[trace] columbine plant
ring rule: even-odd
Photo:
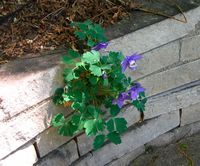
[[[143,57],[138,54],[128,55],[124,57],[122,53],[118,52],[110,52],[102,55],[99,51],[106,48],[110,43],[105,42],[104,31],[99,25],[87,21],[83,23],[72,23],[72,26],[79,30],[74,33],[79,39],[84,40],[87,45],[87,51],[81,55],[77,52],[73,50],[69,50],[66,56],[63,57],[63,62],[67,65],[64,71],[64,77],[65,87],[57,89],[53,99],[56,104],[61,104],[74,110],[73,116],[72,114],[70,118],[65,118],[64,113],[57,114],[52,120],[52,124],[54,127],[58,127],[58,134],[65,136],[72,136],[79,132],[84,131],[89,136],[96,136],[93,145],[94,149],[100,148],[106,140],[109,140],[115,144],[120,144],[121,142],[120,134],[127,130],[127,121],[118,115],[120,112],[122,107],[127,104],[132,104],[142,113],[145,109],[146,100],[144,91],[146,90],[138,83],[133,81],[123,73],[127,70],[133,70],[133,73],[137,68],[137,61]]]

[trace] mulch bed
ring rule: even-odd
[[[0,3],[0,36],[1,34],[0,43],[0,64],[4,63],[12,59],[21,57],[22,59],[25,55],[32,54],[36,54],[61,48],[65,48],[70,47],[76,49],[77,47],[77,40],[73,34],[74,29],[69,26],[71,21],[81,21],[90,20],[96,23],[98,23],[106,27],[117,22],[123,18],[129,15],[130,11],[139,9],[143,5],[133,0],[71,0],[11,0],[7,1],[5,0]]]

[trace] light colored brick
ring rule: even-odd
[[[6,158],[4,160],[0,160],[0,166],[31,166],[37,161],[37,157],[34,146],[32,145],[30,145],[30,146],[22,148],[21,148],[14,153],[10,155]]]
[[[199,121],[200,121],[200,103],[198,103],[193,105],[192,105],[186,108],[183,108],[182,111],[181,122],[181,126],[183,126],[187,124],[193,123]]]
[[[41,105],[20,115],[13,118],[9,121],[7,121],[3,123],[1,123],[0,134],[0,147],[1,145],[0,154],[0,159],[24,144],[35,137],[44,130],[48,127],[50,126],[50,122],[52,118],[52,116],[59,112],[59,113],[62,112],[67,115],[71,111],[63,108],[55,106],[51,101],[46,101],[48,102],[45,102]]]
[[[78,159],[78,154],[76,145],[75,141],[70,141],[70,142],[62,146],[55,150],[51,153],[46,156],[34,165],[37,166],[68,166],[73,162]]]
[[[52,54],[51,57],[46,59],[42,58],[36,58],[32,59],[22,60],[24,63],[20,61],[12,62],[1,67],[0,68],[0,97],[1,101],[0,106],[0,111],[8,114],[10,118],[13,116],[30,107],[53,95],[56,88],[60,87],[63,83],[61,67],[54,64],[53,66],[51,60],[55,61],[56,58],[52,58]],[[0,121],[4,120],[8,117],[4,116],[6,117],[1,118]],[[37,66],[37,69],[34,68]]]
[[[173,132],[169,131],[169,132],[163,134],[153,140],[146,144],[146,147],[152,146],[155,147],[165,146],[171,143],[175,138],[175,136]]]
[[[148,97],[149,96],[155,95],[164,91],[166,91],[177,87],[194,81],[199,80],[200,76],[200,72],[199,68],[200,64],[200,60],[199,60],[185,64],[182,65],[156,74],[154,74],[139,81],[146,89]]]
[[[36,139],[38,149],[39,151],[40,156],[42,157],[44,156],[55,149],[64,144],[68,141],[69,141],[70,137],[65,137],[58,134],[58,129],[56,128],[51,128],[47,130],[46,130],[37,136],[37,141]]]
[[[92,137],[89,137],[84,134],[82,135],[78,137],[77,136],[79,151],[81,156],[82,156],[87,153],[93,149],[93,143],[94,137],[90,136]]]
[[[108,164],[108,166],[128,166],[132,160],[133,160],[143,153],[145,152],[145,148],[146,147],[142,146],[138,148],[133,151],[128,153],[116,160]]]
[[[147,147],[150,146],[158,147],[167,145],[171,143],[175,143],[181,139],[184,139],[182,138],[187,137],[197,133],[200,131],[200,121],[199,121],[197,122],[196,122],[183,126],[176,128],[168,132],[161,135],[155,139],[146,144]]]
[[[181,55],[181,59],[182,61],[189,60],[193,60],[199,58],[200,58],[200,35],[195,36],[189,37],[182,39]]]
[[[166,67],[175,63],[179,61],[179,41],[175,41],[175,42],[170,43],[155,49],[151,51],[144,54],[143,53],[144,58],[137,62],[138,66],[137,70],[135,71],[130,70],[126,70],[126,74],[132,78],[134,80],[142,77],[152,73]]]
[[[96,151],[93,152],[93,157],[87,157],[81,160],[74,165],[86,165],[91,166],[95,163],[96,166],[101,166],[107,164],[113,160],[114,160],[121,157],[127,153],[129,153],[162,134],[174,128],[179,125],[179,113],[177,112],[172,112],[170,113],[161,115],[161,116],[150,120],[145,124],[141,126],[130,131],[122,136],[122,143],[116,146],[117,145],[111,144],[112,143],[107,144],[100,149]]]
[[[110,42],[110,44],[107,49],[108,50],[122,51],[125,54],[130,55],[128,54],[132,54],[135,52],[143,53],[160,46],[183,37],[190,33],[193,30],[195,30],[195,25],[199,23],[200,17],[200,7],[198,7],[185,13],[184,14],[189,22],[184,24],[177,21],[177,22],[172,19],[167,19],[158,23],[152,25],[136,31],[128,34],[119,38],[115,39]],[[182,15],[180,14],[175,17],[177,18],[181,18],[182,20]]]

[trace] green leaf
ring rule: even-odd
[[[74,62],[74,61],[70,56],[66,55],[65,54],[62,58],[62,61],[66,64],[73,64]]]
[[[63,101],[63,96],[62,96],[64,92],[64,89],[62,88],[58,88],[58,90],[57,88],[53,97],[53,101],[56,105],[61,104],[63,104],[64,100]]]
[[[93,145],[94,150],[96,150],[100,148],[101,146],[102,148],[102,144],[103,145],[106,138],[105,135],[97,135],[94,140]]]
[[[124,58],[123,54],[119,52],[109,52],[109,62],[113,64],[117,63],[117,64],[121,63],[121,62]]]
[[[101,68],[95,65],[91,65],[89,69],[93,75],[97,76],[101,76],[102,74]]]
[[[123,118],[115,118],[115,122],[116,130],[117,131],[120,133],[122,133],[126,131],[127,130],[127,126],[125,125],[127,125],[127,121]]]
[[[65,68],[63,74],[65,76],[66,76],[73,70],[66,68]]]
[[[141,97],[145,97],[145,92],[140,92],[139,95]]]
[[[109,82],[107,78],[105,79],[103,79],[103,86],[108,86],[109,84]]]
[[[111,69],[111,66],[109,65],[103,65],[102,64],[101,69],[106,70],[106,69],[109,70]]]
[[[78,126],[74,125],[70,122],[68,122],[68,123],[63,125],[63,126],[59,128],[58,133],[63,136],[73,136],[74,133],[77,132],[78,128]]]
[[[98,118],[99,114],[99,112],[94,106],[90,105],[87,107],[89,113],[95,118]]]
[[[63,101],[65,101],[66,102],[71,100],[70,96],[67,94],[65,93],[61,96],[63,96]]]
[[[76,78],[73,71],[71,71],[66,75],[65,80],[68,82],[74,79],[75,78]]]
[[[105,30],[98,24],[94,24],[94,29],[95,29],[97,33],[99,33],[103,35],[105,32]]]
[[[118,133],[114,131],[114,132],[109,133],[107,136],[108,139],[115,144],[116,144],[116,145],[121,143],[121,139],[119,133]]]
[[[97,44],[92,40],[88,40],[87,43],[88,46],[91,47],[95,46]]]
[[[71,106],[72,109],[75,110],[82,110],[83,106],[84,108],[83,104],[82,104],[78,102],[73,102]]]
[[[90,76],[89,79],[89,80],[92,85],[96,85],[98,81],[98,78],[94,76]]]
[[[109,132],[115,131],[114,130],[114,123],[113,119],[111,119],[106,123],[107,129]]]
[[[94,64],[99,62],[100,60],[100,56],[99,52],[92,50],[91,52],[87,52],[83,54],[82,59],[82,61],[90,64]]]
[[[57,127],[62,126],[64,124],[65,120],[64,116],[61,112],[60,114],[55,115],[52,120],[51,122],[52,126]]]
[[[69,49],[68,52],[68,56],[69,54],[72,58],[76,58],[80,57],[80,54],[72,49]]]
[[[145,111],[145,105],[146,99],[143,100],[145,101],[140,100],[136,100],[132,101],[132,104],[136,107],[138,111],[143,112]]]
[[[110,108],[110,113],[114,118],[117,114],[118,116],[119,111],[120,113],[120,108],[116,105],[112,105]]]
[[[79,38],[81,40],[85,40],[86,38],[86,34],[84,32],[80,31],[76,31],[75,33],[74,31],[75,36]]]
[[[73,115],[71,119],[72,124],[77,126],[79,124],[81,116],[79,115]]]
[[[105,128],[105,121],[103,119],[99,119],[96,123],[97,128],[99,131],[103,131]]]
[[[85,131],[87,135],[95,135],[97,131],[96,126],[96,121],[94,120],[87,120],[84,125]]]
[[[82,24],[84,24],[88,26],[89,25],[94,24],[89,20],[84,21]]]

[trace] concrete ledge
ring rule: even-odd
[[[200,103],[196,103],[198,104],[194,104],[186,108],[183,108],[182,111],[181,122],[181,126],[182,126],[192,123],[199,121],[200,121]]]
[[[46,157],[42,158],[39,162],[34,164],[34,166],[69,166],[73,162],[79,158],[78,155],[77,149],[75,141],[72,141],[62,146],[55,150]]]
[[[165,71],[161,72],[151,75],[150,76],[140,80],[140,83],[147,89],[146,91],[148,96],[156,95],[156,94],[169,90],[188,83],[199,80],[200,76],[200,72],[199,68],[200,64],[200,60],[198,60],[178,66]]]
[[[200,46],[199,48],[200,42],[200,35],[195,36],[189,37],[182,39],[181,44],[182,42],[181,47],[181,61],[194,60],[200,58]]]
[[[58,64],[59,56],[51,57],[55,55],[45,57],[22,60],[15,61],[4,65],[0,68],[0,100],[1,98],[0,107],[0,112],[2,112],[5,114],[0,116],[0,121],[9,119],[18,114],[24,110],[36,104],[53,95],[55,89],[63,85],[62,74],[61,67],[56,64]]]
[[[38,150],[38,151],[40,155],[40,157],[42,157],[46,155],[52,151],[56,149],[67,142],[72,138],[70,137],[65,137],[58,134],[57,128],[51,128],[47,130],[46,130],[38,135],[36,139]]]
[[[186,18],[187,16],[188,23],[183,23],[169,19],[163,21],[144,28],[128,34],[124,36],[111,41],[111,42],[107,50],[114,50],[121,51],[125,54],[132,54],[134,50],[140,53],[143,53],[160,46],[188,35],[191,31],[195,30],[195,25],[199,24],[200,18],[200,7],[198,7],[185,13]],[[180,14],[175,17],[182,18]]]
[[[181,139],[187,137],[188,137],[199,132],[200,132],[200,121],[194,123],[192,123],[188,125],[182,126],[172,130],[166,133],[161,135],[155,139],[146,144],[145,146],[148,147],[150,146],[155,147],[165,146],[171,143],[175,143]]]
[[[50,126],[50,123],[52,116],[59,112],[62,112],[66,114],[72,113],[70,111],[63,108],[59,108],[54,105],[51,101],[46,101],[40,105],[28,111],[21,114],[15,118],[12,118],[11,120],[4,123],[1,123],[0,136],[1,147],[0,152],[0,159],[4,157],[10,153],[26,143],[35,137],[40,133]]]
[[[179,62],[180,42],[179,40],[172,42],[162,46],[158,48],[156,48],[148,52],[143,54],[143,56],[144,58],[137,62],[138,66],[137,70],[133,72],[134,71],[128,70],[126,71],[126,75],[130,77],[135,80],[136,79],[142,78],[146,76],[150,75],[155,72],[159,71],[166,68],[166,67],[170,66]]]
[[[38,160],[37,157],[34,146],[33,145],[29,145],[29,146],[19,149],[18,151],[12,154],[3,160],[0,160],[0,165],[3,166],[15,166],[13,165],[20,166],[30,166],[32,165]]]
[[[116,160],[115,160],[108,164],[108,166],[128,166],[132,160],[139,156],[140,155],[145,152],[145,147],[143,146],[140,147],[134,150],[133,151],[126,154],[120,158]]]

